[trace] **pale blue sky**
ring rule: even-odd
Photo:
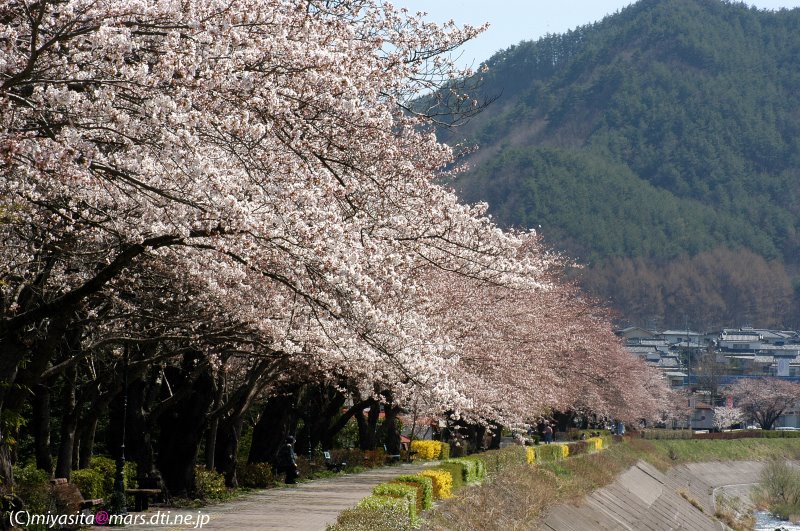
[[[464,46],[458,63],[464,66],[477,66],[496,52],[524,40],[534,40],[548,33],[562,33],[579,26],[601,20],[606,14],[611,14],[635,2],[623,0],[427,0],[389,0],[396,8],[407,7],[411,12],[424,11],[429,14],[426,18],[435,22],[442,22],[452,19],[459,25],[467,24],[478,25],[488,21],[492,26],[473,41]],[[775,9],[800,7],[800,0],[749,0],[747,4],[766,9]]]

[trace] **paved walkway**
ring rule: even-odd
[[[207,515],[209,522],[201,527],[206,530],[301,530],[305,531],[324,530],[327,524],[334,523],[340,512],[355,505],[358,501],[371,493],[374,486],[390,480],[398,475],[412,473],[430,466],[429,462],[382,467],[357,474],[343,475],[300,483],[293,487],[285,487],[256,491],[227,502],[198,509],[181,510],[162,508],[153,508],[143,513],[129,513],[140,517],[146,523],[127,526],[134,531],[164,531],[195,528],[198,518]],[[168,518],[171,524],[152,525],[154,518]],[[185,518],[189,525],[175,525],[176,517]]]

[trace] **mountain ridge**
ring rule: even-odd
[[[548,241],[588,265],[582,282],[592,293],[621,310],[621,321],[637,323],[661,320],[665,325],[684,324],[688,313],[697,317],[696,327],[750,323],[768,326],[797,326],[800,319],[800,142],[800,35],[800,9],[773,12],[717,0],[642,0],[596,23],[500,51],[489,60],[480,96],[501,98],[465,126],[439,132],[443,141],[480,145],[478,152],[465,161],[472,167],[452,184],[467,202],[488,201],[492,215],[503,225],[540,229]],[[775,280],[791,298],[746,304],[746,309],[709,310],[699,299],[682,304],[646,303],[644,292],[635,301],[601,289],[598,277],[613,275],[612,261],[636,260],[641,267],[655,271],[669,263],[690,266],[694,257],[713,254],[719,249],[736,250],[778,265]],[[747,277],[713,283],[746,293],[757,292],[766,280],[739,272]],[[651,288],[663,294],[677,290],[666,281]],[[648,315],[626,313],[625,307],[636,307]],[[683,276],[701,284],[702,274]]]

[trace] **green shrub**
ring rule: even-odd
[[[271,464],[267,463],[248,463],[240,462],[237,466],[237,477],[241,486],[249,488],[266,488],[273,487],[275,483]]]
[[[384,483],[376,486],[373,490],[373,494],[377,496],[387,496],[397,498],[402,498],[408,501],[409,518],[411,523],[415,523],[417,519],[417,504],[418,488],[401,483]]]
[[[228,493],[225,484],[224,476],[220,473],[214,470],[208,470],[202,466],[195,467],[195,496],[204,500],[221,500],[228,497]]]
[[[109,500],[114,491],[114,487],[116,479],[116,461],[111,458],[103,456],[93,456],[88,469],[96,471],[100,474],[103,479],[101,493],[97,497]],[[125,486],[129,488],[135,485],[135,479],[137,476],[137,468],[136,463],[125,461],[124,474]],[[84,497],[89,497],[85,493]]]
[[[757,432],[755,433],[760,433],[762,438],[793,438],[800,437],[800,431],[769,430],[753,430]],[[740,432],[730,432],[733,433],[742,433]]]
[[[418,489],[421,494],[417,494],[421,497],[421,509],[424,510],[431,508],[433,501],[433,486],[432,479],[428,477],[417,475],[400,475],[395,478],[394,481],[408,484],[418,485]]]
[[[563,460],[563,450],[560,444],[541,445],[536,448],[536,456],[538,462],[551,462]]]
[[[791,466],[784,460],[778,460],[774,459],[765,466],[761,475],[761,483],[754,489],[752,496],[755,503],[760,506],[765,506],[770,512],[783,519],[788,520],[800,513],[800,470]]]
[[[36,468],[35,464],[30,464],[24,467],[14,467],[13,473],[16,481],[15,488],[15,492],[23,501],[27,509],[32,513],[43,514],[50,510],[54,510],[55,506],[49,475],[46,471],[42,470]]]
[[[584,440],[585,441],[577,441],[569,443],[569,454],[574,455],[587,454],[590,450],[590,443]]]
[[[527,464],[527,459],[525,447],[516,445],[512,445],[504,448],[494,450],[490,450],[481,454],[480,457],[485,465],[485,470],[487,475],[494,475],[511,466],[523,464]]]
[[[72,471],[70,478],[70,482],[77,486],[81,493],[84,499],[91,499],[106,498],[107,495],[104,489],[104,483],[106,479],[101,471],[95,469],[87,468],[78,470]]]
[[[339,514],[336,524],[327,527],[326,531],[410,531],[413,527],[409,518],[408,501],[404,499],[379,496],[374,495],[363,499],[355,508],[345,510]]]
[[[485,477],[485,465],[481,458],[476,456],[457,458],[446,461],[446,463],[457,463],[462,466],[463,480],[465,484],[473,483],[482,479]]]
[[[669,440],[678,439],[691,439],[693,434],[692,430],[684,429],[677,430],[667,429],[642,429],[640,433],[642,438],[647,439]]]
[[[451,460],[440,462],[440,464],[435,469],[447,471],[452,477],[452,492],[462,487],[465,483],[465,476],[466,474],[465,469],[466,467],[463,463]]]
[[[445,460],[449,459],[450,455],[450,445],[447,443],[442,443],[441,448],[441,452],[439,458],[439,459],[444,460]]]

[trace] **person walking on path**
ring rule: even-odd
[[[544,434],[544,439],[546,444],[549,444],[553,442],[553,430],[548,421],[545,421]]]
[[[279,449],[276,455],[276,470],[278,474],[283,473],[285,474],[285,484],[295,484],[299,473],[296,460],[296,455],[293,446],[295,439],[291,436],[287,436],[285,444]]]

